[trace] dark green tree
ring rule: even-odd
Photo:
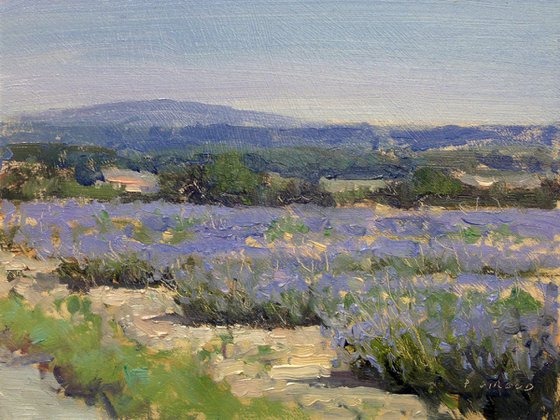
[[[262,177],[244,165],[238,153],[230,152],[219,155],[214,162],[207,166],[207,171],[213,196],[216,200],[225,204],[234,204],[237,202],[244,204],[255,204],[258,200],[258,193],[262,183]]]
[[[158,176],[160,190],[159,195],[162,199],[172,202],[192,202],[198,204],[205,204],[212,201],[210,195],[209,189],[210,187],[207,172],[205,167],[201,165],[186,165],[184,166],[176,167],[172,170],[160,173]]]
[[[441,170],[429,167],[425,167],[416,170],[413,175],[412,184],[414,193],[419,197],[429,195],[448,196],[453,197],[459,195],[462,190],[462,183],[458,180],[452,177]]]

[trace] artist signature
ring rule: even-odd
[[[500,389],[508,390],[512,390],[514,389],[519,391],[529,392],[534,389],[534,385],[531,383],[516,383],[508,381],[498,380],[492,380],[484,382],[480,386],[480,388],[486,388],[490,390],[502,390]],[[467,388],[470,382],[467,378],[463,387]]]

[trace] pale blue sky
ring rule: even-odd
[[[240,108],[274,112],[313,120],[366,121],[377,123],[540,123],[558,120],[560,105],[560,0],[460,1],[407,0],[403,1],[353,0],[187,0],[131,1],[4,0],[0,2],[0,50],[1,56],[0,103],[3,116],[20,112],[132,99],[168,98],[230,105]]]

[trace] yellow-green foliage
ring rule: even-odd
[[[309,227],[304,224],[296,219],[289,217],[285,217],[273,221],[267,230],[265,236],[268,242],[273,242],[277,239],[282,238],[284,234],[295,234],[299,233],[301,234],[305,234],[309,232]]]
[[[62,198],[82,197],[87,198],[101,200],[109,200],[117,197],[122,194],[123,190],[119,190],[108,184],[105,184],[97,186],[84,186],[73,180],[66,180],[61,183],[60,194]]]

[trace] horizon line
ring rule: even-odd
[[[500,122],[482,121],[478,122],[474,121],[457,120],[452,122],[435,121],[424,121],[426,120],[406,122],[402,121],[369,119],[360,120],[329,118],[318,120],[308,119],[271,111],[239,107],[230,104],[206,102],[192,99],[175,99],[167,97],[158,97],[150,99],[117,99],[113,101],[101,102],[85,103],[67,107],[61,106],[42,108],[31,110],[23,110],[12,113],[3,113],[0,109],[0,123],[6,123],[15,122],[23,117],[32,117],[38,114],[49,112],[59,112],[84,109],[106,105],[113,105],[130,103],[166,101],[177,103],[189,103],[228,108],[238,111],[245,112],[250,112],[269,115],[294,120],[295,123],[300,123],[303,125],[361,125],[365,124],[373,126],[390,127],[406,126],[411,127],[433,127],[456,126],[463,127],[486,126],[551,126],[560,125],[560,120],[543,122],[519,121]]]

